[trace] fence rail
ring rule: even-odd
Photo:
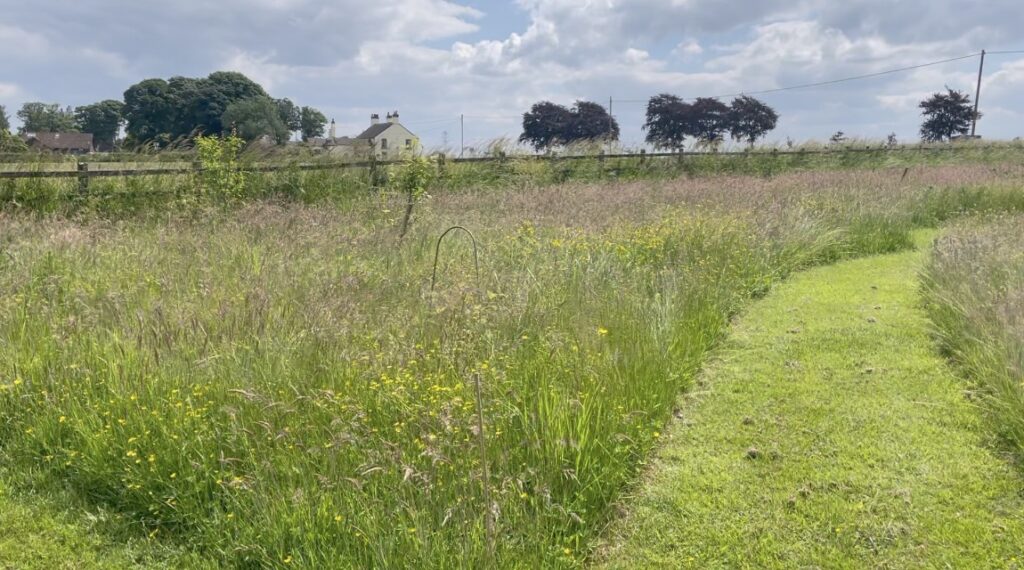
[[[718,152],[650,152],[642,151],[635,153],[572,155],[509,155],[462,158],[441,158],[444,164],[501,162],[516,161],[550,161],[638,159],[642,163],[649,158],[724,157],[758,157],[826,155],[842,155],[848,153],[884,153],[949,151],[968,150],[974,148],[967,145],[948,144],[943,146],[851,147],[831,149],[730,151]],[[85,180],[97,177],[120,177],[197,174],[204,170],[197,162],[186,167],[134,168],[104,168],[104,166],[117,163],[99,162],[55,163],[32,163],[35,169],[9,170],[0,169],[0,179],[43,178],[77,178]],[[354,162],[316,162],[310,163],[294,162],[245,164],[240,169],[247,172],[271,172],[291,170],[304,171],[333,170],[357,168],[377,168],[400,164],[401,161],[371,161]],[[38,169],[42,164],[67,164],[70,168],[63,170]],[[0,167],[19,163],[0,163]]]

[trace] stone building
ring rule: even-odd
[[[366,159],[372,155],[381,160],[397,160],[405,156],[415,154],[421,151],[419,140],[416,136],[399,122],[399,113],[395,112],[386,114],[386,122],[382,122],[378,114],[371,115],[370,126],[360,134],[353,137],[337,137],[336,124],[332,118],[328,137],[311,141],[314,146],[321,147],[333,156]]]

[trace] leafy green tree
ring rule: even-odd
[[[617,140],[619,135],[619,126],[605,108],[596,103],[585,101],[577,101],[571,109],[544,100],[533,105],[530,111],[523,114],[523,132],[518,140],[530,144],[538,150],[564,144],[579,142],[601,140]]]
[[[274,102],[277,107],[280,118],[290,133],[300,131],[302,126],[301,119],[301,109],[297,106],[287,97],[282,99],[275,99]]]
[[[685,122],[687,134],[696,139],[703,145],[715,145],[723,139],[723,134],[729,129],[729,107],[716,99],[710,98],[698,98],[689,107],[689,111]]]
[[[226,129],[222,122],[222,117],[232,103],[258,97],[268,97],[263,88],[239,72],[214,72],[204,79],[195,80],[193,87],[180,95],[183,105],[183,117],[178,122],[179,131],[174,134],[179,136],[188,135],[195,131],[210,135],[222,134]]]
[[[15,135],[6,130],[0,129],[0,153],[8,153],[27,152],[29,149],[25,142]]]
[[[62,109],[59,104],[49,104],[38,102],[30,102],[24,104],[17,114],[18,118],[23,122],[19,132],[23,133],[30,132],[76,132],[74,114],[70,109]]]
[[[201,78],[194,78],[179,76],[175,76],[168,79],[168,97],[175,107],[170,118],[167,134],[168,138],[176,140],[192,139],[205,133],[205,128],[202,124],[203,119],[196,109],[203,96],[201,92],[205,80]]]
[[[157,78],[142,81],[128,88],[124,94],[124,103],[123,116],[127,123],[126,130],[129,137],[137,144],[153,141],[164,142],[170,140],[170,133],[175,130],[176,116],[180,103],[176,95],[176,91],[167,81]]]
[[[646,140],[657,148],[682,149],[687,137],[695,139],[702,145],[715,145],[721,141],[724,133],[730,130],[730,107],[713,98],[698,98],[692,103],[687,103],[677,96],[670,94],[661,94],[651,98],[648,102],[644,129],[647,133]]]
[[[734,140],[746,142],[752,147],[758,139],[775,129],[779,116],[773,108],[755,98],[747,96],[741,96],[733,100],[728,112],[728,125],[731,136]]]
[[[947,93],[936,93],[923,101],[919,105],[925,118],[920,130],[922,140],[929,142],[938,142],[951,139],[952,135],[967,134],[975,117],[974,110],[970,98],[967,94],[947,88]]]
[[[565,136],[573,120],[572,112],[564,106],[547,101],[541,101],[533,105],[530,110],[523,115],[523,131],[518,141],[530,144],[537,150],[547,149],[566,142]]]
[[[571,111],[572,117],[568,131],[565,135],[567,142],[602,141],[614,141],[618,140],[620,132],[617,122],[608,112],[606,108],[596,103],[587,101],[577,101]]]
[[[280,116],[278,105],[271,99],[267,97],[253,97],[253,98],[237,101],[228,106],[221,120],[226,129],[232,129],[241,138],[250,142],[258,139],[263,136],[269,136],[279,144],[284,144],[289,139],[290,132]]]
[[[3,105],[0,105],[0,132],[10,132],[10,125],[9,118]]]
[[[169,80],[149,79],[132,86],[125,93],[125,115],[128,125],[127,131],[135,142],[158,141],[167,142],[184,138],[192,138],[199,134],[216,135],[224,132],[222,117],[232,103],[258,97],[268,97],[263,88],[240,73],[234,72],[215,72],[204,78],[173,77]]]
[[[300,128],[302,140],[307,141],[313,138],[324,136],[325,126],[327,120],[325,115],[315,108],[304,106],[300,112]]]
[[[690,113],[690,105],[684,102],[680,97],[670,94],[660,94],[651,98],[648,102],[646,112],[646,120],[643,128],[646,132],[645,140],[656,148],[677,150],[682,149],[688,133],[687,120]]]
[[[98,149],[105,150],[112,149],[123,122],[122,115],[124,103],[114,100],[105,100],[101,102],[75,108],[76,125],[80,131],[93,134],[95,144]]]

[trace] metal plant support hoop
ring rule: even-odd
[[[474,266],[476,279],[479,285],[479,271],[478,248],[477,241],[473,233],[468,229],[462,226],[452,226],[442,233],[438,239],[436,244],[431,283],[431,291],[434,291],[436,284],[437,270],[441,245],[446,236],[456,230],[460,230],[466,233],[472,241]]]

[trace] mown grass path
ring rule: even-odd
[[[925,254],[919,251],[845,262],[800,273],[743,315],[691,394],[684,398],[643,483],[624,502],[630,510],[611,530],[596,559],[608,568],[1017,568],[1024,562],[1024,489],[1019,472],[986,441],[977,411],[963,394],[964,386],[935,354],[918,296],[916,273]]]
[[[18,500],[11,497],[8,489],[0,480],[0,570],[61,569],[113,570],[136,567],[128,548],[110,545],[99,535],[52,508]]]

